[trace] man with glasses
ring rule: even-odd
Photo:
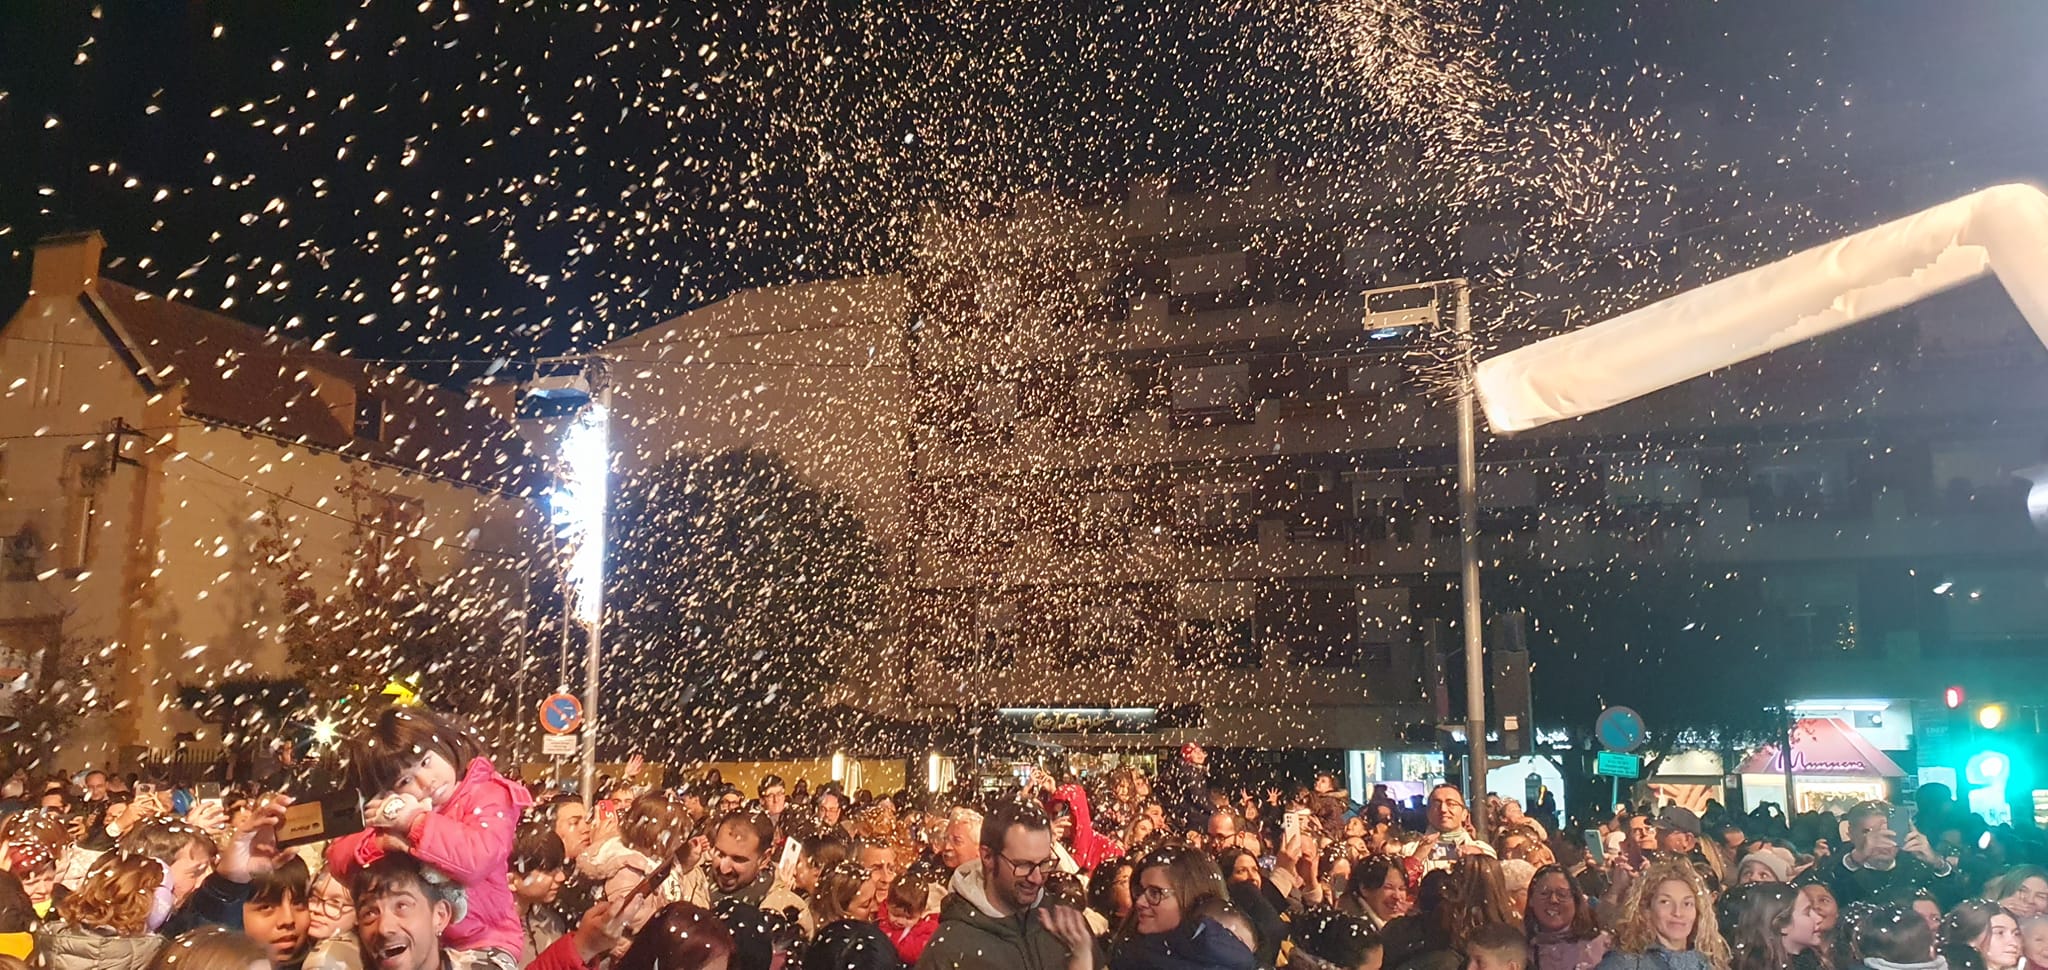
[[[955,871],[950,884],[951,892],[941,907],[939,927],[917,963],[918,970],[1091,970],[1099,965],[1094,939],[1084,917],[1074,909],[1045,903],[1042,895],[1048,877],[1059,869],[1048,817],[1035,803],[1005,803],[983,820],[978,858],[968,860]]]
[[[1427,802],[1428,830],[1417,840],[1409,845],[1409,857],[1421,859],[1424,872],[1450,869],[1460,857],[1470,855],[1496,856],[1496,852],[1491,846],[1475,837],[1467,827],[1470,814],[1461,790],[1454,785],[1440,784],[1430,792]]]

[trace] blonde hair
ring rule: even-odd
[[[1650,913],[1651,900],[1658,887],[1667,882],[1676,881],[1683,883],[1693,895],[1696,906],[1696,919],[1688,943],[1689,948],[1699,953],[1716,970],[1728,970],[1731,959],[1730,951],[1718,928],[1712,900],[1701,877],[1689,861],[1682,859],[1660,859],[1649,864],[1630,888],[1621,905],[1615,932],[1616,949],[1631,954],[1643,954],[1659,942]]]
[[[122,936],[136,936],[145,934],[156,891],[164,882],[167,871],[161,863],[146,856],[116,852],[108,854],[95,864],[80,889],[57,904],[56,913],[73,928],[106,930]]]

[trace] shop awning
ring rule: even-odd
[[[1904,776],[1905,771],[1840,718],[1802,718],[1792,728],[1792,770],[1795,775],[1829,775],[1891,778]],[[1785,770],[1781,746],[1771,745],[1761,749],[1744,762],[1739,771],[1743,774],[1783,774]]]

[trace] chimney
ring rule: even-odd
[[[31,296],[74,297],[98,278],[105,239],[96,231],[89,230],[46,237],[35,243],[31,275]]]

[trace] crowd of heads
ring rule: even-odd
[[[2048,853],[2025,833],[1985,823],[1931,785],[1908,812],[1877,802],[1789,816],[1769,805],[1738,815],[1717,805],[1622,808],[1607,818],[1564,820],[1552,800],[1474,799],[1446,784],[1397,800],[1383,788],[1354,803],[1332,775],[1231,789],[1209,783],[1209,754],[1191,746],[1156,772],[1129,763],[1089,775],[1045,769],[986,786],[967,781],[943,793],[864,791],[773,774],[731,783],[715,770],[657,778],[642,768],[603,780],[593,800],[498,778],[484,747],[452,720],[411,709],[386,713],[344,744],[332,775],[376,811],[433,812],[485,783],[519,791],[496,857],[470,867],[431,864],[432,820],[378,829],[377,849],[342,861],[320,847],[277,848],[275,829],[292,784],[233,786],[215,796],[144,774],[12,780],[0,809],[0,963],[36,952],[61,970],[65,947],[86,946],[91,966],[120,940],[162,966],[373,966],[417,970],[449,966],[459,927],[515,918],[524,942],[492,944],[514,966],[558,945],[617,968],[891,970],[911,965],[947,920],[946,900],[1028,923],[1039,910],[1067,948],[1096,948],[1122,970],[1158,966],[1158,954],[1220,970],[1297,965],[1309,970],[1936,970],[2011,970],[2048,962]]]

